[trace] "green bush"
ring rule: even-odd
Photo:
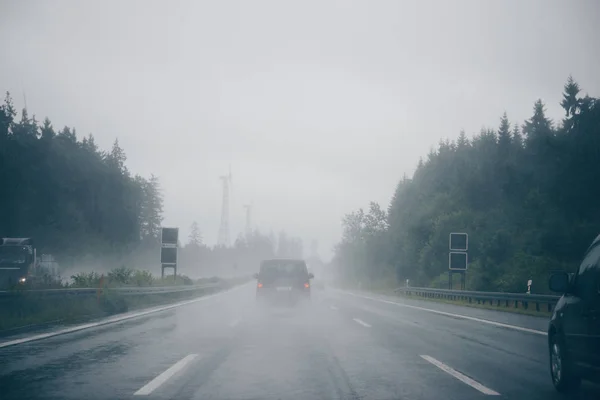
[[[80,272],[76,274],[71,276],[72,281],[73,279],[72,287],[82,288],[97,287],[100,285],[100,281],[102,277],[101,275],[93,271],[91,272]]]
[[[151,286],[155,283],[155,279],[152,274],[148,271],[144,270],[135,270],[131,279],[132,284],[136,286]]]
[[[135,273],[133,269],[125,267],[126,266],[122,266],[111,270],[108,274],[108,278],[109,284],[119,286],[124,285],[128,285],[130,284]]]

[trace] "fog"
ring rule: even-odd
[[[368,329],[350,320],[355,327],[341,321],[344,317],[336,314],[335,305],[338,301],[339,294],[320,291],[313,294],[311,303],[289,307],[273,304],[260,304],[252,299],[254,288],[247,285],[235,289],[218,301],[220,312],[209,312],[210,305],[195,306],[195,311],[202,316],[202,333],[196,337],[199,344],[211,343],[211,347],[194,357],[199,365],[210,370],[209,373],[199,375],[187,389],[194,398],[214,397],[219,398],[323,398],[349,398],[354,389],[339,364],[340,360],[357,362],[361,352],[351,352],[346,346],[358,343]],[[184,341],[188,340],[188,332],[198,332],[199,322],[180,319],[175,316],[169,319],[177,322],[169,336],[173,335]],[[376,348],[371,348],[383,364],[387,363],[389,358]],[[373,386],[369,394],[386,393]]]
[[[441,137],[455,138],[463,128],[470,135],[484,126],[496,126],[504,110],[514,122],[530,117],[533,102],[540,97],[545,100],[550,118],[561,119],[559,89],[571,73],[591,94],[600,90],[599,53],[594,51],[599,7],[596,1],[506,1],[502,2],[390,1],[251,1],[210,2],[186,1],[122,1],[85,2],[73,1],[4,1],[0,3],[0,89],[11,91],[19,109],[26,104],[41,119],[48,115],[56,127],[75,126],[80,135],[92,132],[101,148],[109,149],[116,136],[127,153],[129,170],[147,176],[152,172],[159,177],[165,196],[164,225],[179,226],[185,239],[192,221],[197,220],[206,243],[216,243],[221,209],[221,183],[218,177],[232,167],[231,238],[244,230],[244,204],[253,203],[253,226],[264,232],[283,230],[303,238],[305,245],[318,239],[320,255],[327,259],[340,235],[340,219],[345,213],[376,200],[386,207],[401,176],[412,173],[417,163]]]
[[[0,0],[0,90],[11,94],[0,100],[0,238],[29,238],[0,242],[0,386],[3,399],[123,399],[140,396],[164,399],[479,399],[483,395],[532,400],[564,399],[564,392],[580,390],[576,398],[599,398],[600,386],[589,384],[584,368],[600,370],[600,326],[594,318],[600,299],[593,280],[600,282],[597,238],[577,269],[600,224],[600,207],[594,190],[600,177],[597,161],[600,139],[600,1],[364,0],[245,1],[151,0]],[[229,173],[229,244],[221,246],[222,178]],[[179,227],[179,235],[162,254],[160,241],[163,227]],[[460,233],[466,247],[447,246],[451,233]],[[245,223],[248,204],[252,209],[250,227]]]

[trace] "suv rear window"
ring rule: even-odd
[[[277,278],[289,278],[308,279],[308,274],[307,267],[304,261],[298,260],[269,260],[261,263],[259,276],[262,281],[266,281],[273,280]]]

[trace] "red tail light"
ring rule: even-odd
[[[310,287],[309,283],[305,283],[304,286],[305,288],[309,288]]]
[[[258,288],[262,288],[263,286],[263,284],[262,283],[258,283],[257,286]]]

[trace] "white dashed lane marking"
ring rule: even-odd
[[[407,308],[430,312],[435,314],[448,316],[496,326],[539,335],[547,336],[547,332],[513,325],[488,320],[464,315],[441,311],[418,306],[410,305],[382,299],[341,291],[343,293],[353,296],[379,302]]]
[[[371,325],[357,318],[353,318],[354,321],[363,326],[369,328],[371,327]]]
[[[472,387],[482,393],[488,395],[499,395],[499,393],[489,388],[470,378],[439,361],[434,358],[427,355],[421,355],[422,358],[449,374],[455,378]]]
[[[159,375],[147,384],[134,393],[134,395],[148,395],[158,388],[177,373],[177,372],[181,371],[184,367],[197,357],[197,354],[190,354],[179,361]]]

